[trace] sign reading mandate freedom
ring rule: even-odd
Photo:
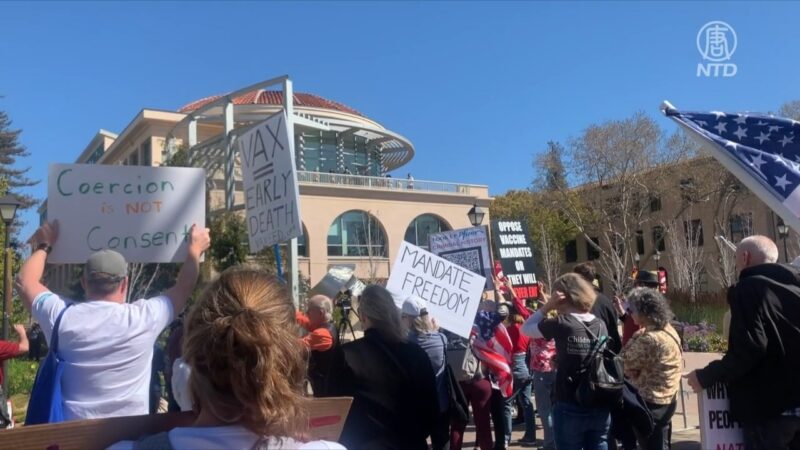
[[[295,165],[293,142],[289,137],[284,112],[278,112],[242,135],[237,141],[239,146],[242,168],[250,252],[255,253],[265,248],[302,235],[299,207],[299,193]]]
[[[188,234],[192,224],[205,227],[205,174],[203,169],[162,167],[67,164],[54,164],[49,167],[48,184],[47,217],[49,221],[58,220],[60,235],[47,262],[54,263],[83,263],[93,252],[103,249],[113,249],[124,255],[129,262],[182,262],[186,257]]]
[[[428,311],[440,326],[467,339],[470,334],[485,282],[485,278],[449,261],[408,243],[403,241],[393,265],[387,287],[399,308],[408,297],[416,296],[424,301]]]

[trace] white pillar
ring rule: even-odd
[[[289,284],[293,301],[296,308],[299,307],[299,280],[298,249],[298,243],[297,238],[292,238],[288,246],[289,272]],[[293,110],[293,90],[292,81],[287,78],[283,82],[284,108],[286,115],[286,126],[289,138],[288,143],[292,152],[292,156],[291,160],[297,161],[294,154],[294,145],[295,139],[294,132],[293,119],[294,115]]]
[[[225,130],[224,130],[226,138],[225,155],[225,206],[227,211],[232,211],[234,206],[235,194],[234,166],[235,162],[235,156],[232,133],[234,127],[233,104],[232,99],[229,99],[224,108]]]

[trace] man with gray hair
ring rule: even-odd
[[[795,382],[800,372],[800,270],[790,265],[777,264],[778,250],[774,242],[765,236],[751,236],[741,241],[736,250],[736,267],[739,272],[739,282],[728,290],[728,301],[731,311],[731,320],[728,350],[723,358],[689,374],[688,381],[697,393],[720,382],[727,384],[731,415],[743,425],[747,450],[768,450],[792,449],[800,447],[800,383]]]
[[[326,381],[334,353],[331,350],[338,345],[338,334],[332,322],[333,303],[331,299],[324,295],[315,295],[308,299],[306,315],[297,310],[296,317],[297,323],[309,333],[301,339],[311,353],[309,364],[308,375],[315,397],[325,396],[326,390]]]

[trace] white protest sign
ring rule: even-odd
[[[404,300],[412,296],[418,297],[424,301],[428,311],[441,327],[466,338],[470,334],[485,282],[485,278],[409,243],[404,241],[401,245],[398,255],[392,267],[391,274],[386,287],[393,296],[397,306],[401,307]]]
[[[93,252],[103,249],[112,249],[124,255],[129,262],[182,262],[185,258],[189,231],[192,225],[205,227],[205,171],[199,168],[66,164],[55,164],[49,166],[47,210],[47,221],[59,220],[60,235],[47,262],[54,263],[83,263]]]
[[[455,230],[442,232],[429,235],[429,245],[431,252],[473,272],[484,276],[486,280],[485,289],[490,291],[493,287],[492,266],[490,260],[488,233],[486,227],[471,227]]]
[[[699,404],[699,413],[702,449],[707,450],[745,450],[742,427],[740,423],[736,421],[730,416],[727,384],[717,383],[707,388],[698,396]]]
[[[240,136],[237,141],[241,157],[246,210],[246,220],[248,228],[250,253],[255,253],[265,248],[302,235],[299,206],[299,191],[295,168],[294,143],[287,132],[285,112],[278,112]]]

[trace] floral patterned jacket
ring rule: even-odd
[[[680,386],[683,362],[678,334],[672,326],[668,324],[663,330],[642,329],[635,333],[622,350],[620,355],[622,359],[625,373],[629,380],[639,391],[643,399],[647,402],[660,405],[665,405],[672,402]]]

